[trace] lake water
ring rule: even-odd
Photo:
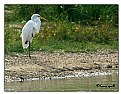
[[[32,80],[21,82],[16,81],[12,82],[5,82],[5,91],[10,91],[14,92],[23,91],[36,91],[49,92],[53,91],[54,92],[77,92],[88,91],[86,92],[91,91],[97,91],[95,92],[104,91],[111,91],[116,92],[120,89],[118,88],[119,86],[118,81],[119,79],[117,74],[112,74],[110,75],[104,75],[94,76],[78,77],[71,78],[53,79],[49,80],[51,79],[43,80],[33,80],[32,82]]]

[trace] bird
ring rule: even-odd
[[[29,46],[29,56],[31,59],[30,52],[30,45],[32,42],[33,38],[37,32],[38,33],[39,33],[41,25],[41,20],[39,19],[43,19],[46,20],[46,19],[38,14],[34,14],[31,16],[31,20],[30,20],[23,26],[21,35],[22,41],[22,45],[24,50],[26,47],[26,50]]]

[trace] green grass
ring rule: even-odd
[[[70,24],[72,23],[64,22],[63,23],[59,21],[57,22],[43,23],[42,26],[41,32],[35,36],[31,45],[31,51],[42,51],[53,52],[57,50],[62,50],[66,52],[82,52],[102,50],[109,49],[118,50],[118,30],[117,28],[112,26],[113,25],[105,24],[101,25],[103,26],[81,26],[76,23]],[[18,23],[14,22],[16,23],[5,23],[5,54],[13,52],[26,53],[28,53],[28,49],[23,49],[22,46],[20,34],[21,34],[20,29],[19,31],[14,27],[9,27],[9,24],[15,24],[20,25],[22,24]]]
[[[64,41],[58,41],[54,39],[49,39],[51,40],[46,41],[46,43],[38,44],[32,44],[33,46],[32,45],[32,50],[36,50],[34,51],[38,50],[52,52],[56,50],[64,50],[66,52],[85,52],[89,51],[93,52],[99,50],[112,49],[119,50],[117,49],[118,47],[118,43],[117,41],[113,41],[109,44],[102,44],[90,42],[85,42],[71,41],[62,40]]]

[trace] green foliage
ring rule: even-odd
[[[7,24],[5,28],[5,34],[4,32],[5,36],[5,53],[12,52],[23,52],[22,46],[20,38],[20,32],[19,32],[13,28],[8,28],[11,27]]]
[[[29,20],[31,15],[35,13],[41,14],[41,15],[45,17],[50,21],[54,20],[56,18],[62,19],[61,18],[64,20],[74,21],[75,22],[80,21],[83,23],[81,24],[89,25],[94,21],[100,21],[112,23],[112,24],[117,25],[118,23],[118,5],[77,5],[79,4],[75,5],[26,5],[28,4],[24,5],[7,5],[6,3],[5,8],[5,10],[8,10],[12,12],[12,15],[8,17],[7,18],[5,13],[5,19],[8,18],[10,19],[6,21],[16,21],[14,20],[20,21],[25,20]]]
[[[45,17],[49,21],[45,22],[44,23],[42,19],[42,23],[41,32],[35,36],[31,45],[31,50],[34,51],[48,51],[52,52],[56,50],[61,50],[74,52],[83,51],[96,51],[100,49],[118,49],[118,27],[117,29],[118,23],[118,5],[5,5],[5,53],[16,52],[27,52],[27,49],[23,50],[20,36],[22,28],[25,23],[20,23],[24,20],[28,21],[33,13],[38,13]]]

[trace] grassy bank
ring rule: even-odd
[[[113,49],[118,50],[118,29],[115,27],[107,23],[104,23],[93,26],[82,26],[78,24],[80,23],[73,23],[58,21],[54,21],[56,22],[43,22],[42,25],[41,32],[35,36],[31,45],[31,51],[45,51],[52,52],[56,50],[63,50],[67,52],[79,52],[90,51],[94,51],[106,49]],[[5,23],[5,53],[18,52],[25,53],[29,50],[23,50],[21,40],[21,36],[20,38],[22,26],[25,24],[18,23]]]
[[[40,14],[48,20],[49,21],[43,21],[42,19],[42,23],[41,32],[35,36],[31,45],[31,51],[43,51],[52,52],[58,50],[62,50],[68,52],[76,52],[93,51],[109,49],[118,50],[118,5],[66,5],[11,5],[7,4],[4,6],[5,12],[4,18],[5,22],[5,54],[13,52],[26,53],[28,52],[28,49],[23,50],[21,40],[21,36],[20,38],[22,28],[26,22],[27,21],[28,21],[33,13],[36,13]]]

